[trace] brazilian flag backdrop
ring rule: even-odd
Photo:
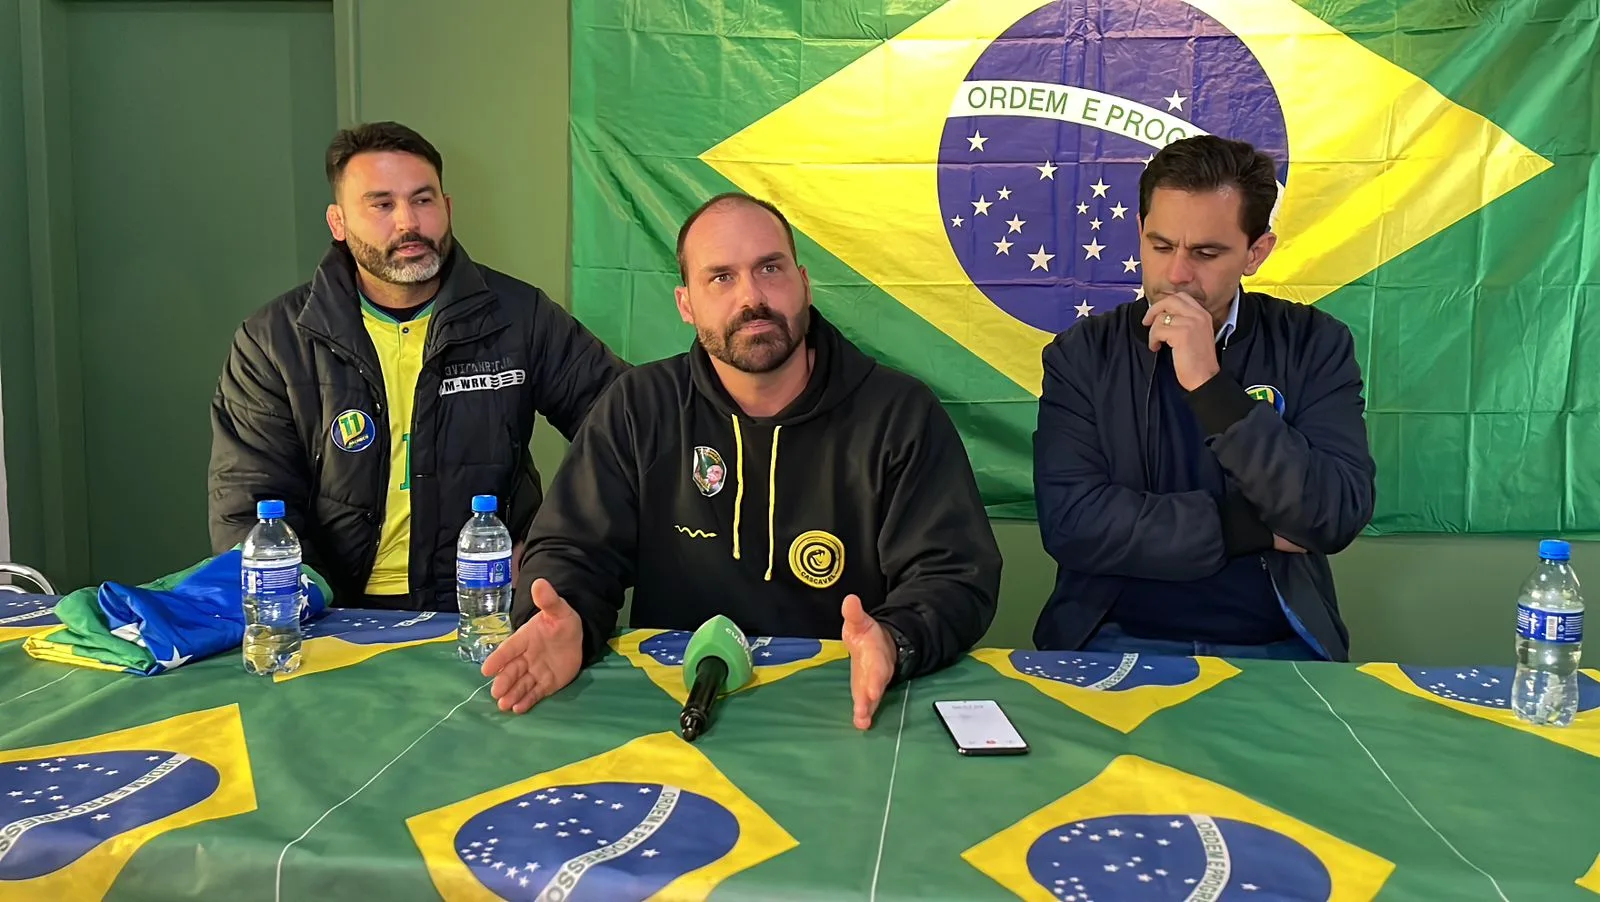
[[[676,227],[711,194],[736,188],[775,201],[793,222],[818,306],[868,353],[929,383],[961,429],[991,516],[1032,517],[1031,442],[1041,378],[1040,351],[1053,334],[1138,297],[1137,180],[1148,157],[1170,140],[1204,132],[1249,140],[1279,161],[1278,249],[1247,287],[1323,307],[1353,329],[1366,382],[1367,423],[1380,480],[1373,532],[1600,532],[1600,470],[1579,456],[1600,442],[1600,195],[1590,185],[1600,141],[1600,10],[1592,0],[1301,0],[1054,0],[577,0],[572,8],[573,311],[632,362],[679,354],[693,338],[672,304]]]

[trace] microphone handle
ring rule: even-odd
[[[685,741],[693,742],[709,726],[711,709],[728,674],[728,666],[721,658],[709,657],[699,662],[691,691],[680,716],[680,723]]]

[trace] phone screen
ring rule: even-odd
[[[1028,751],[1028,746],[998,704],[991,700],[935,701],[934,707],[961,754],[1021,754]]]

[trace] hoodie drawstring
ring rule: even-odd
[[[768,546],[767,567],[764,580],[771,581],[775,540],[774,531],[774,522],[776,482],[776,469],[778,457],[778,441],[781,425],[774,427],[772,442],[771,459],[769,469],[769,505],[767,521],[768,529]]]
[[[733,533],[733,559],[740,560],[740,524],[744,491],[742,436],[737,415],[731,416],[736,445],[736,478],[738,485],[736,494]]]
[[[775,543],[776,468],[778,459],[778,442],[782,426],[774,426],[769,472],[769,503],[767,519],[768,533],[768,543],[767,566],[763,580],[771,582]],[[738,561],[741,557],[740,549],[742,508],[744,489],[742,436],[738,415],[731,415],[736,447],[736,478],[738,485],[736,492],[733,531],[733,558]]]

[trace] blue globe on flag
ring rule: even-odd
[[[1123,691],[1144,686],[1181,686],[1194,680],[1200,676],[1200,665],[1194,658],[1098,652],[1014,651],[1011,655],[1011,664],[1022,674],[1080,687],[1104,691]]]
[[[822,652],[822,642],[816,639],[790,638],[750,637],[752,663],[756,666],[778,666],[809,660]],[[669,631],[651,637],[640,643],[639,650],[664,666],[682,666],[684,654],[692,633],[687,631]]]
[[[0,838],[0,881],[30,880],[63,869],[98,846],[125,833],[201,803],[218,790],[221,780],[218,770],[209,763],[184,754],[154,749],[79,754],[55,758],[12,761],[0,765]]]
[[[1270,80],[1247,46],[1212,17],[1179,0],[1114,0],[1089,6],[1057,0],[1024,17],[994,41],[978,59],[953,99],[939,145],[938,192],[944,231],[968,278],[991,302],[1017,320],[1050,333],[1060,332],[1083,318],[1142,297],[1138,236],[1139,178],[1152,154],[1173,140],[1207,133],[1248,141],[1277,162],[1280,186],[1288,179],[1288,140],[1283,114]]]
[[[1194,814],[1103,816],[1060,825],[1035,839],[1025,857],[1030,876],[1062,902],[1103,902],[1121,899],[1238,902],[1272,899],[1328,899],[1333,888],[1330,874],[1317,855],[1290,837],[1245,821]]]
[[[458,624],[456,615],[438,612],[420,612],[355,609],[335,609],[306,625],[305,639],[332,637],[354,644],[390,644],[434,639],[454,631]]]
[[[1399,670],[1419,688],[1439,698],[1485,708],[1509,711],[1511,693],[1515,672],[1512,667],[1426,668],[1400,665]],[[1579,713],[1600,708],[1600,683],[1588,674],[1579,672]]]
[[[740,823],[733,813],[709,797],[670,785],[626,782],[596,782],[553,786],[512,798],[470,817],[455,835],[455,852],[483,885],[504,899],[559,898],[571,902],[645,900],[682,875],[721,859],[733,850],[740,837]]]

